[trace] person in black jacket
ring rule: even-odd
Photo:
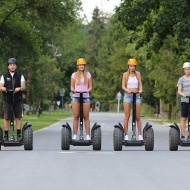
[[[8,68],[8,72],[2,75],[0,81],[0,89],[3,93],[3,97],[4,103],[3,102],[4,118],[4,140],[8,140],[8,132],[9,128],[10,116],[9,112],[10,104],[12,101],[10,96],[8,92],[7,94],[7,90],[14,90],[13,109],[16,122],[17,136],[18,141],[20,138],[21,140],[21,128],[22,108],[23,108],[22,101],[22,91],[24,91],[26,89],[25,84],[25,79],[23,75],[19,73],[16,72],[17,64],[17,60],[14,58],[10,58],[7,63]],[[11,141],[12,139],[14,137],[10,137]]]

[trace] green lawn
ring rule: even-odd
[[[38,114],[36,114],[24,115],[24,118],[22,120],[22,126],[27,122],[32,125],[32,127],[33,131],[35,131],[44,128],[61,120],[72,116],[72,112],[67,111],[69,112],[63,111],[64,112],[58,111],[51,112],[51,114],[50,115],[48,111],[43,111],[43,113],[38,116]],[[3,128],[3,120],[1,117],[0,122],[0,123]]]
[[[51,112],[51,114],[50,115],[48,111],[43,111],[43,113],[38,116],[38,114],[33,114],[27,115],[25,114],[23,119],[22,120],[22,126],[27,122],[32,125],[33,132],[34,131],[44,128],[61,120],[70,117],[72,117],[72,112],[66,111],[60,112],[62,111],[57,111]],[[153,117],[146,117],[145,115],[144,119],[147,119],[151,121],[149,122],[153,121],[157,123],[162,124],[166,122],[171,123],[175,122],[178,123],[181,121],[179,120],[174,120],[160,119]],[[3,128],[3,120],[1,117],[0,122],[0,124]]]

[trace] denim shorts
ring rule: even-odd
[[[77,102],[80,103],[80,97],[73,97],[72,100],[73,102]],[[90,103],[90,98],[83,98],[83,103]]]
[[[126,102],[132,104],[133,100],[133,95],[125,93],[123,102]],[[139,93],[136,97],[136,104],[140,104],[141,102],[140,96]]]

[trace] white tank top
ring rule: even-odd
[[[127,84],[127,88],[138,88],[138,81],[135,75],[134,77],[129,76]]]

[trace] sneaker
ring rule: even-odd
[[[142,135],[139,135],[138,138],[139,140],[143,140],[143,139]]]
[[[190,141],[190,134],[187,138],[188,141]]]
[[[128,140],[128,135],[125,135],[124,138],[124,140]]]
[[[6,134],[3,139],[5,141],[9,140],[8,139],[8,136]]]
[[[183,141],[185,140],[185,136],[182,135],[181,138],[182,142]]]
[[[72,138],[72,140],[76,140],[77,139],[77,135],[75,133]]]
[[[86,135],[86,140],[91,140],[90,136],[88,135]]]

